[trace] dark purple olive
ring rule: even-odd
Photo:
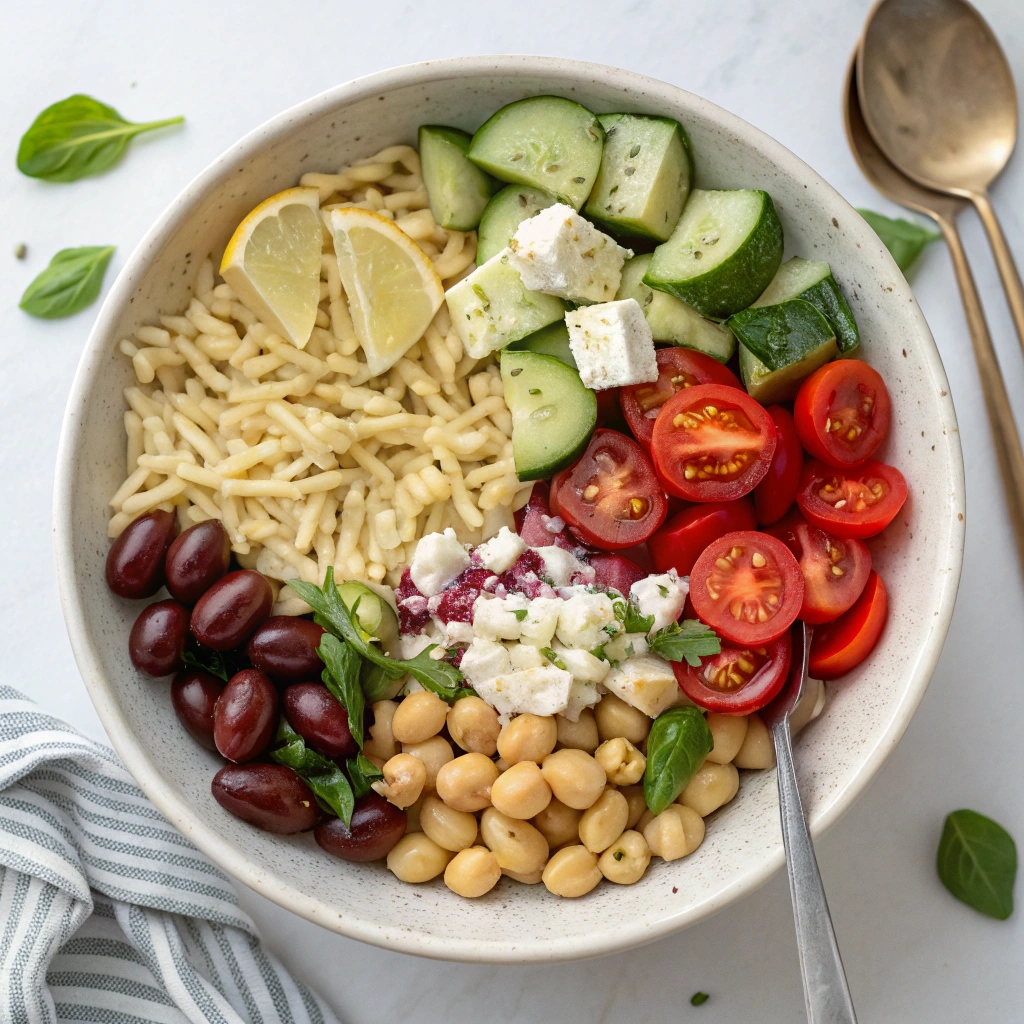
[[[273,616],[261,625],[252,636],[246,648],[246,654],[253,665],[282,683],[292,683],[304,680],[319,678],[323,670],[323,663],[316,652],[325,629],[314,622],[292,616]]]
[[[226,765],[214,776],[211,787],[213,796],[221,806],[236,816],[266,831],[281,834],[291,834],[311,829],[320,820],[321,814],[313,794],[305,782],[289,767],[277,764],[255,763],[242,765]]]
[[[397,808],[378,794],[371,792],[356,801],[350,827],[346,827],[340,819],[333,818],[318,826],[314,832],[315,841],[327,852],[342,859],[357,862],[365,862],[383,859],[404,835],[407,822],[406,812]]]
[[[269,744],[275,730],[278,702],[277,692],[269,678],[259,670],[248,669],[237,673],[228,681],[216,703],[214,711],[214,738],[217,750],[227,759],[234,762],[250,761],[261,754]]]
[[[282,710],[290,725],[306,742],[309,747],[328,758],[354,757],[359,750],[350,733],[348,716],[346,710],[324,685],[306,682],[290,685],[282,694]]]
[[[177,718],[193,738],[207,749],[216,750],[214,738],[214,710],[217,700],[225,686],[223,681],[210,673],[199,669],[186,669],[175,676],[171,688],[171,699]]]
[[[116,538],[108,553],[106,564],[106,579],[109,589],[118,596],[135,599],[149,597],[156,593],[165,582],[165,557],[174,539],[177,527],[176,515],[168,511],[157,510],[138,517]]]
[[[193,605],[216,582],[226,574],[230,565],[230,539],[225,529],[218,520],[212,519],[197,524],[184,531],[173,542],[167,552],[165,563],[166,587],[173,597],[186,604]]]
[[[182,658],[188,633],[189,610],[174,600],[164,600],[148,605],[138,616],[132,628],[129,639],[129,653],[132,663],[141,671],[154,677],[165,676],[182,667]]]
[[[222,652],[243,645],[260,625],[269,617],[273,602],[273,595],[269,582],[258,572],[251,570],[238,570],[225,575],[204,593],[191,613],[191,632],[201,644]]]

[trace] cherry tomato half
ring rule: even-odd
[[[708,355],[681,346],[658,349],[656,354],[659,376],[657,381],[622,387],[619,394],[622,411],[631,431],[638,442],[649,451],[655,418],[666,401],[679,391],[700,384],[717,384],[742,389],[742,384],[732,371]]]
[[[795,400],[794,417],[801,442],[808,453],[832,466],[845,467],[860,464],[872,456],[885,438],[890,424],[891,402],[885,383],[879,373],[864,362],[854,359],[843,359],[822,366],[804,381]]]
[[[885,588],[877,572],[872,571],[859,599],[843,616],[815,631],[811,645],[808,670],[812,678],[833,679],[843,675],[862,663],[877,644],[885,624],[888,608],[888,600]]]
[[[766,409],[776,427],[777,442],[774,455],[766,475],[754,490],[754,501],[758,522],[765,525],[777,522],[787,513],[796,498],[804,459],[803,452],[792,414],[782,406],[774,405]]]
[[[700,667],[692,667],[684,662],[673,662],[673,669],[681,688],[691,701],[713,713],[739,716],[749,714],[765,706],[781,690],[790,668],[792,648],[790,633],[786,631],[777,639],[760,646],[735,646],[724,643],[720,654],[701,658]]]
[[[799,513],[795,512],[768,532],[783,541],[798,560],[804,581],[804,598],[799,618],[810,625],[817,625],[833,621],[850,608],[861,594],[871,572],[872,562],[870,551],[863,542],[852,538],[844,539],[836,538],[803,520]]]
[[[621,433],[599,427],[594,433],[584,453],[576,463],[555,475],[551,483],[550,500],[552,511],[561,516],[584,542],[605,550],[618,550],[644,542],[663,523],[667,509],[667,501],[646,453],[635,441]]]
[[[654,465],[660,479],[668,491],[686,500],[703,502],[732,500],[749,493],[767,474],[776,446],[776,427],[766,410],[743,391],[717,384],[704,384],[691,387],[679,392],[665,403],[655,421],[651,446]]]
[[[741,531],[725,535],[709,545],[695,562],[690,577],[690,598],[700,619],[733,644],[744,645],[764,644],[783,634],[797,617],[803,604],[804,584],[799,565],[790,550],[777,537],[751,531]]]
[[[549,489],[546,481],[535,481],[528,503],[514,514],[516,529],[524,543],[531,547],[557,546],[575,552],[581,547],[568,533],[564,528],[554,531],[549,528],[553,517],[549,504]]]
[[[697,558],[711,543],[727,533],[756,530],[756,519],[750,499],[743,498],[728,502],[711,502],[694,505],[672,516],[648,541],[648,548],[658,573],[674,569],[681,576],[689,575]]]
[[[906,501],[908,490],[904,476],[893,467],[873,460],[849,469],[835,469],[813,459],[805,465],[797,498],[800,510],[809,523],[838,537],[863,539],[880,533],[892,520]]]
[[[602,587],[616,590],[623,595],[629,595],[632,584],[646,578],[651,573],[631,559],[620,554],[608,552],[592,554],[588,560],[590,565],[595,571],[595,584]]]

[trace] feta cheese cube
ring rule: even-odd
[[[583,593],[574,595],[566,600],[560,609],[556,634],[560,642],[568,648],[590,650],[607,641],[610,634],[604,628],[610,626],[618,626],[612,601],[605,593]]]
[[[539,547],[535,549],[544,564],[544,573],[552,582],[552,586],[565,586],[569,584],[573,576],[585,568],[584,564],[569,551],[555,545]]]
[[[526,550],[527,546],[518,535],[504,525],[499,531],[497,535],[479,546],[476,550],[482,564],[496,574],[501,574],[510,568]]]
[[[569,333],[570,347],[583,383],[589,388],[599,390],[657,380],[658,370],[652,332],[637,301],[629,299],[581,307],[566,314],[565,319]]]
[[[604,645],[604,654],[613,661],[622,662],[632,657],[647,654],[649,650],[646,634],[636,633],[618,635]]]
[[[633,252],[622,247],[567,205],[558,203],[521,222],[510,244],[510,264],[518,270],[524,284],[528,288],[576,302],[601,302],[613,299],[620,285],[623,263]]]
[[[548,666],[550,662],[541,654],[538,647],[517,643],[509,646],[509,653],[512,670],[517,671],[532,668],[540,668]]]
[[[489,640],[478,638],[472,642],[463,655],[460,668],[467,681],[475,688],[486,680],[509,673],[511,669],[509,652],[502,644]]]
[[[474,602],[472,616],[473,629],[476,636],[491,640],[516,640],[520,637],[523,623],[528,616],[528,607],[530,603],[524,595],[515,594],[503,599],[487,594],[480,594]]]
[[[557,598],[536,598],[529,602],[527,615],[521,624],[520,641],[525,644],[541,647],[549,646],[554,635],[563,601]]]
[[[498,711],[501,716],[517,714],[533,714],[541,716],[551,716],[562,712],[566,709],[573,680],[569,672],[549,665],[545,667],[530,668],[501,675],[473,685],[479,696]]]
[[[398,656],[402,659],[411,660],[436,641],[426,634],[401,634],[398,641]]]
[[[553,647],[553,651],[561,660],[576,682],[594,684],[601,683],[611,668],[609,662],[595,656],[587,650],[579,650],[568,648],[561,644],[556,642]]]
[[[577,722],[582,711],[587,708],[595,706],[599,701],[601,696],[598,691],[597,684],[590,682],[583,682],[575,678],[570,689],[569,698],[565,710],[560,714],[571,722]]]
[[[453,620],[444,625],[444,646],[447,647],[460,643],[470,644],[475,637],[471,623],[462,622]]]
[[[458,540],[454,530],[449,527],[442,533],[434,533],[423,536],[418,543],[410,567],[411,580],[425,597],[433,597],[451,583],[471,564],[469,556],[464,547]]]
[[[650,632],[655,632],[677,621],[682,613],[688,592],[688,584],[680,580],[674,570],[668,573],[649,576],[632,584],[630,594],[642,616],[654,615],[654,621]]]
[[[680,691],[671,664],[660,656],[649,653],[627,659],[609,672],[602,683],[606,689],[650,717],[655,718],[663,711],[675,704]]]

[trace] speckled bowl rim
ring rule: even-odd
[[[105,342],[151,260],[173,234],[199,195],[214,187],[273,140],[305,121],[321,117],[325,110],[394,89],[461,75],[545,75],[568,82],[592,78],[636,91],[675,92],[721,126],[766,152],[782,171],[848,210],[851,243],[878,248],[877,238],[844,199],[813,170],[781,144],[738,117],[697,96],[647,76],[604,65],[544,56],[499,55],[461,57],[406,65],[365,76],[323,92],[275,116],[231,146],[185,187],[134,249],[102,305],[73,382],[63,424],[57,459],[53,513],[55,558],[60,599],[73,652],[91,698],[115,750],[153,804],[199,848],[225,871],[282,907],[345,936],[399,952],[452,960],[513,963],[567,960],[604,955],[651,942],[702,920],[764,884],[785,863],[781,837],[776,850],[713,897],[683,912],[668,913],[658,923],[595,930],[584,939],[569,937],[483,946],[474,940],[440,940],[426,933],[401,931],[349,916],[327,921],[320,901],[267,876],[243,851],[194,819],[188,806],[149,764],[142,741],[132,733],[103,674],[99,652],[72,584],[74,539],[72,495],[75,457],[82,444],[83,409],[101,360],[110,357]],[[893,751],[921,700],[940,655],[953,610],[962,565],[965,527],[963,516],[951,521],[949,559],[929,643],[914,662],[902,701],[846,788],[822,812],[811,814],[811,832],[818,837],[850,808]],[[939,402],[947,423],[955,428],[956,419],[942,362],[922,313],[914,302],[925,364],[944,387]],[[964,511],[963,461],[957,432],[952,428],[946,438],[955,488],[950,507],[951,518]],[[897,271],[894,301],[914,301],[910,290]]]

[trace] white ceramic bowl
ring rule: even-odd
[[[598,955],[645,943],[696,922],[764,883],[783,863],[774,772],[744,773],[740,795],[709,821],[706,841],[694,856],[671,863],[655,862],[640,883],[627,887],[604,884],[582,900],[559,900],[543,888],[504,881],[484,899],[458,899],[438,881],[414,887],[400,883],[380,865],[351,865],[322,853],[310,836],[281,837],[258,831],[221,810],[209,793],[218,758],[195,745],[175,720],[166,684],[142,679],[127,659],[126,640],[139,605],[112,597],[103,583],[108,499],[124,477],[123,389],[131,370],[115,344],[161,312],[176,312],[186,303],[199,259],[222,249],[238,221],[263,198],[295,183],[305,171],[330,170],[396,142],[415,142],[420,123],[446,123],[472,130],[499,106],[524,96],[551,93],[569,96],[598,111],[629,110],[667,115],[683,121],[693,138],[699,183],[707,187],[762,187],[772,194],[785,228],[787,253],[827,260],[845,288],[861,328],[864,356],[883,374],[892,395],[895,421],[881,457],[901,467],[912,495],[898,519],[871,548],[890,595],[890,618],[881,642],[864,666],[830,687],[827,712],[801,736],[796,755],[801,787],[814,832],[820,834],[850,806],[890,754],[916,708],[936,664],[952,613],[964,545],[962,456],[946,378],[929,330],[904,279],[875,235],[849,205],[809,167],[764,133],[697,96],[644,76],[608,67],[550,58],[503,56],[430,62],[382,72],[326,92],[276,117],[230,148],[178,196],[133,253],[102,307],[76,376],[66,414],[57,468],[54,516],[59,589],[73,649],[92,699],[118,754],[161,812],[224,869],[271,900],[340,934],[396,950],[446,959],[507,962],[564,960]]]

